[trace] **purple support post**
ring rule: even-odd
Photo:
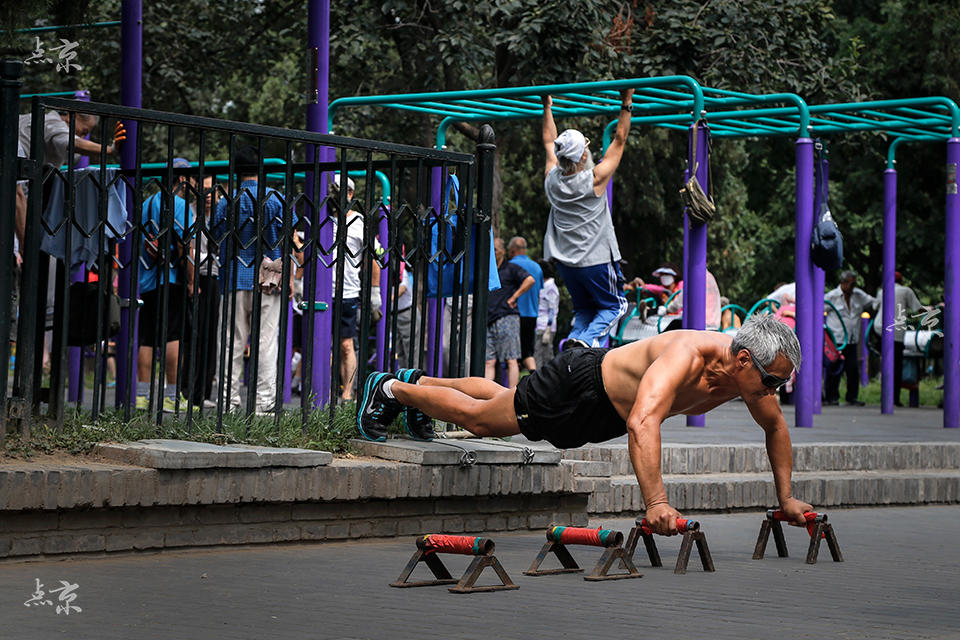
[[[68,347],[68,402],[77,402],[80,398],[82,383],[80,379],[83,347]],[[82,264],[76,272],[71,272],[71,282],[83,282],[86,265]],[[89,102],[90,98],[89,91],[80,90],[74,92],[74,99]],[[88,156],[84,155],[74,165],[76,169],[88,167],[90,162]],[[89,133],[83,137],[89,141]]]
[[[812,233],[814,213],[813,208],[813,141],[809,138],[799,138],[796,142],[796,198],[795,221],[796,227],[795,246],[796,320],[797,335],[800,342],[803,363],[797,376],[794,394],[795,412],[795,427],[813,427],[813,397],[820,390],[813,387],[813,340],[814,326],[822,326],[822,318],[813,318],[813,304],[812,267],[810,253],[810,242]]]
[[[870,321],[870,315],[864,312],[861,316],[860,339],[860,383],[862,387],[866,387],[869,383],[867,360],[869,356],[869,352],[867,344],[867,332]]]
[[[897,390],[894,389],[894,362],[895,336],[892,328],[896,320],[895,288],[896,252],[897,184],[897,171],[889,167],[884,173],[884,197],[883,242],[882,248],[883,256],[882,296],[884,301],[881,320],[881,413],[886,414],[894,414],[894,398]]]
[[[313,346],[311,390],[318,406],[326,404],[330,396],[331,377],[332,321],[332,280],[330,269],[322,264],[317,246],[312,248],[309,265],[316,301],[331,304],[329,312],[306,311],[315,314],[314,331],[310,342]],[[315,102],[307,102],[307,130],[328,134],[329,44],[330,20],[330,0],[308,0],[308,58],[315,49],[317,62],[316,74],[317,98]],[[326,179],[320,179],[320,193],[313,194],[313,180],[308,180],[306,194],[315,202],[320,202],[326,195]],[[326,247],[333,246],[332,225],[324,225],[321,231],[320,244]],[[335,160],[335,151],[328,147],[317,148],[320,162]],[[316,217],[321,220],[326,216],[325,206]],[[308,163],[313,161],[313,149],[308,151]]]
[[[443,347],[441,343],[440,356],[437,360],[437,367],[434,366],[435,354],[435,341],[438,330],[442,337],[443,326],[442,312],[443,308],[443,301],[440,278],[438,276],[438,290],[435,297],[428,299],[427,338],[427,374],[434,377],[442,377],[443,364],[442,359]],[[443,202],[443,176],[441,167],[437,166],[432,169],[431,176],[431,205],[436,213],[438,252],[444,248],[438,245],[443,240],[440,225],[445,224],[441,217]],[[437,316],[438,308],[440,313],[439,320]],[[438,275],[443,271],[438,268]]]
[[[960,165],[960,138],[952,137],[947,144],[947,185],[946,206],[944,316],[943,320],[944,334],[944,428],[960,428],[960,289],[960,208],[960,196],[957,192],[958,180],[957,170]]]
[[[131,280],[132,234],[127,234],[120,246],[119,297],[129,303],[121,308],[121,319],[120,330],[117,340],[117,385],[116,404],[118,408],[125,403],[133,407],[136,387],[136,362],[138,350],[136,310],[138,295],[138,283]],[[122,0],[121,67],[121,104],[128,107],[140,108],[142,104],[142,0]],[[120,150],[122,169],[131,170],[135,168],[138,130],[137,121],[125,120],[124,124],[127,132],[126,140]],[[139,211],[134,210],[134,193],[128,189],[126,199],[128,222],[131,227],[139,223]],[[132,344],[132,361],[128,348]]]
[[[683,321],[685,329],[705,330],[706,290],[707,225],[690,223],[688,213],[685,227],[688,231],[687,263],[684,275],[684,306]],[[696,149],[689,149],[693,156],[691,167],[696,166],[696,177],[706,192],[709,178],[708,165],[708,133],[705,126],[693,124],[700,127],[696,140]],[[705,415],[687,415],[686,422],[687,427],[705,427]],[[692,143],[692,126],[691,128],[691,145]]]
[[[386,339],[387,311],[387,295],[389,283],[389,261],[386,267],[381,269],[379,285],[382,315],[376,326],[376,353],[377,371],[393,371],[393,365],[387,361],[388,345]],[[386,250],[389,246],[389,219],[384,215],[378,219],[378,235],[381,246]],[[389,213],[389,207],[384,211]]]

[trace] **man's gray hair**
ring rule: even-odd
[[[801,350],[799,342],[793,330],[772,315],[754,315],[738,329],[731,345],[731,353],[735,356],[743,349],[747,349],[764,368],[771,365],[779,353],[784,355],[791,363],[795,371],[799,371],[801,364]]]
[[[841,273],[840,278],[840,282],[844,282],[851,278],[855,280],[857,279],[857,275],[854,271],[850,270],[846,270]]]
[[[558,156],[557,160],[560,169],[563,174],[571,174],[576,172],[580,160],[574,161],[566,157]],[[592,153],[589,149],[586,149],[587,157],[583,167],[581,171],[591,170],[592,171],[595,166],[595,162]]]
[[[520,236],[515,236],[510,239],[507,247],[509,251],[523,250],[524,251],[528,248],[525,239]]]

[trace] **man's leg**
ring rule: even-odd
[[[477,377],[451,378],[438,378],[423,376],[418,379],[418,384],[426,386],[444,387],[454,389],[475,399],[486,400],[491,399],[503,392],[505,388],[501,385],[489,379]]]
[[[510,359],[506,361],[507,367],[507,371],[508,387],[512,389],[516,388],[519,380],[519,370],[518,361],[515,359]]]
[[[894,350],[893,399],[896,406],[902,406],[900,398],[901,393],[902,377],[904,342],[894,342]]]
[[[515,389],[502,389],[491,399],[478,399],[452,387],[427,384],[414,385],[395,381],[391,387],[393,395],[402,404],[416,407],[432,417],[444,421],[460,425],[472,433],[482,437],[501,437],[520,433],[514,406]],[[489,381],[475,378],[459,379],[469,385],[476,384],[479,388],[488,389]]]
[[[845,398],[848,403],[852,404],[858,400],[860,377],[859,354],[859,344],[853,343],[849,343],[844,350],[847,387]]]
[[[261,295],[260,316],[261,320],[259,340],[258,369],[257,396],[257,410],[261,412],[273,411],[277,404],[276,392],[278,388],[277,381],[277,365],[279,349],[279,325],[281,314],[286,312],[285,298],[281,295]]]
[[[521,353],[522,363],[525,369],[531,372],[536,370],[537,364],[535,357],[536,325],[537,321],[537,317],[521,317],[520,322],[520,331]]]
[[[622,284],[623,280],[617,265],[610,263],[589,268],[589,289],[593,305],[596,311],[582,338],[590,347],[601,347],[603,342],[619,319],[627,312],[628,302],[622,291]]]
[[[340,364],[341,382],[343,386],[342,400],[353,400],[352,392],[357,368],[357,361],[352,337],[341,339],[340,352]]]
[[[240,407],[240,386],[243,374],[244,354],[251,327],[250,322],[250,316],[252,308],[253,291],[235,291],[235,310],[233,334],[231,374],[230,385],[230,410],[237,411]],[[230,333],[228,330],[227,335],[229,340]],[[248,393],[252,392],[248,388]]]
[[[178,358],[180,350],[180,341],[175,341],[167,342],[165,350],[165,371],[166,381],[168,385],[176,385],[178,370]]]
[[[586,331],[593,318],[595,312],[589,291],[584,283],[584,269],[572,267],[557,263],[557,268],[566,286],[571,298],[574,314],[574,323],[573,327],[568,335],[568,339],[584,339],[582,336]]]

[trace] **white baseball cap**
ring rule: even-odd
[[[567,129],[560,134],[554,141],[556,156],[566,158],[574,162],[579,162],[583,154],[586,147],[586,138],[579,130]]]
[[[340,185],[340,172],[334,173],[333,184],[335,188],[339,189]],[[348,191],[355,191],[355,183],[348,175],[347,180],[347,187]]]

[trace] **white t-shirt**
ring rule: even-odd
[[[796,282],[792,282],[782,285],[766,297],[775,300],[782,305],[796,304]]]
[[[360,213],[350,210],[347,215],[345,223],[347,228],[346,239],[346,245],[347,249],[345,258],[343,284],[343,300],[359,298],[361,286],[360,271],[362,266],[366,261],[363,251],[364,219]],[[331,271],[333,279],[334,294],[336,290],[337,270],[335,266]],[[380,241],[375,236],[374,241],[375,249],[379,255],[381,249]],[[337,236],[337,226],[336,219],[334,219],[333,231],[335,239]],[[334,264],[339,257],[337,250],[333,250]],[[374,286],[379,286],[379,283],[374,283]]]
[[[895,322],[893,326],[888,328],[894,333],[894,342],[903,342],[906,329],[905,321],[909,313],[923,308],[921,303],[911,288],[900,284],[895,284],[895,305],[894,312]],[[881,288],[877,297],[879,304],[876,315],[877,319],[873,325],[874,332],[882,336],[883,310],[882,302],[883,292]]]

